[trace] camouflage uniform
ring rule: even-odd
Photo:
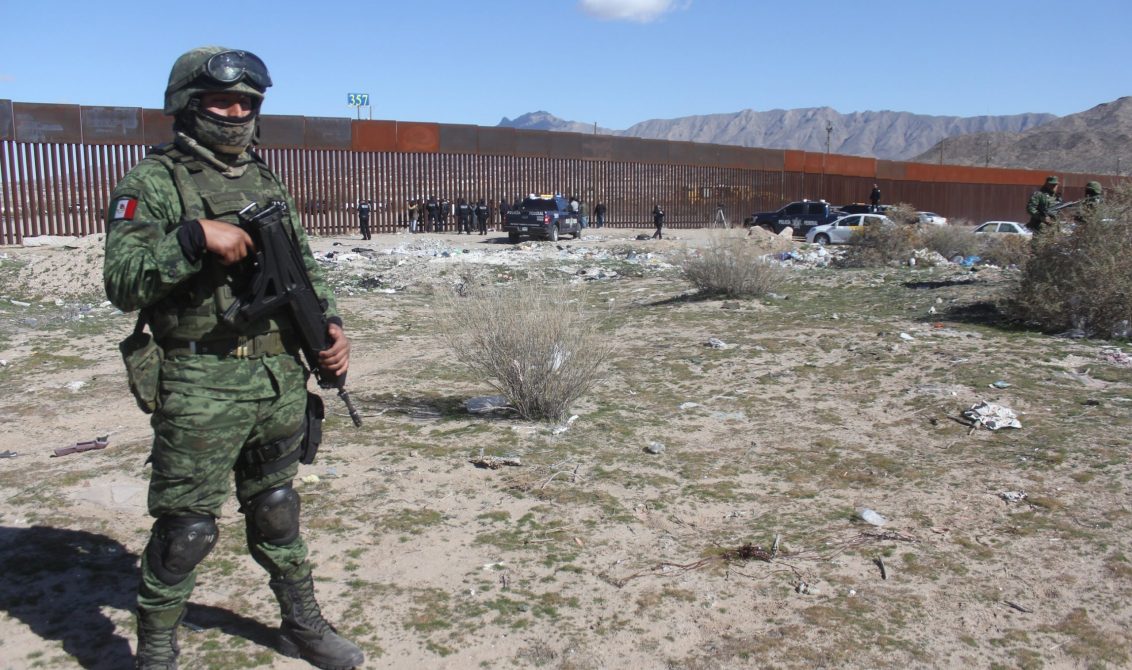
[[[1027,205],[1027,212],[1029,216],[1028,227],[1036,233],[1041,232],[1044,226],[1053,224],[1056,220],[1056,212],[1050,211],[1060,202],[1055,189],[1058,184],[1057,177],[1051,176],[1046,179],[1045,185],[1040,189],[1032,194]]]
[[[104,278],[108,298],[123,311],[141,309],[165,355],[160,371],[159,406],[150,419],[154,434],[147,508],[156,521],[143,558],[138,598],[139,636],[138,668],[176,668],[175,632],[195,583],[196,566],[217,542],[215,521],[230,494],[233,472],[236,494],[246,521],[246,542],[252,557],[269,573],[287,625],[289,613],[301,606],[292,590],[300,587],[314,603],[307,546],[299,534],[299,498],[290,485],[297,471],[307,397],[307,377],[288,318],[263,318],[238,331],[220,319],[250,269],[245,265],[223,266],[218,258],[202,250],[198,257],[186,250],[183,227],[203,219],[237,223],[237,212],[253,201],[262,207],[277,199],[289,204],[289,227],[296,239],[316,293],[326,304],[326,317],[340,325],[333,297],[313,256],[292,200],[279,178],[251,152],[220,156],[177,126],[176,141],[155,149],[123,178],[114,191],[108,216]],[[310,657],[306,640],[295,641],[297,634],[282,639],[283,652],[301,656],[322,667],[351,667],[361,663],[361,651],[345,640],[327,656],[319,649]],[[318,612],[317,640],[322,641],[329,626]]]

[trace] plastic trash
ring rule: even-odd
[[[857,513],[859,519],[871,525],[879,527],[887,523],[887,519],[875,511],[869,508],[861,508]]]

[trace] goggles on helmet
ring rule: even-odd
[[[231,85],[245,79],[258,90],[264,91],[273,84],[266,66],[260,58],[250,52],[231,50],[212,55],[204,64],[170,87],[172,89],[178,89],[202,76],[218,84]]]

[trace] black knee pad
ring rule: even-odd
[[[172,586],[182,582],[193,570],[213,549],[218,539],[218,528],[213,518],[206,516],[163,516],[154,523],[150,540],[146,549],[148,564],[151,570],[163,583]]]
[[[278,546],[286,546],[295,541],[299,535],[300,498],[289,482],[283,486],[267,490],[250,499],[245,507],[245,517],[250,536],[257,540]]]

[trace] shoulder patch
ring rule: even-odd
[[[112,212],[111,220],[133,220],[137,206],[137,199],[130,197],[120,197],[115,202],[112,208]]]

